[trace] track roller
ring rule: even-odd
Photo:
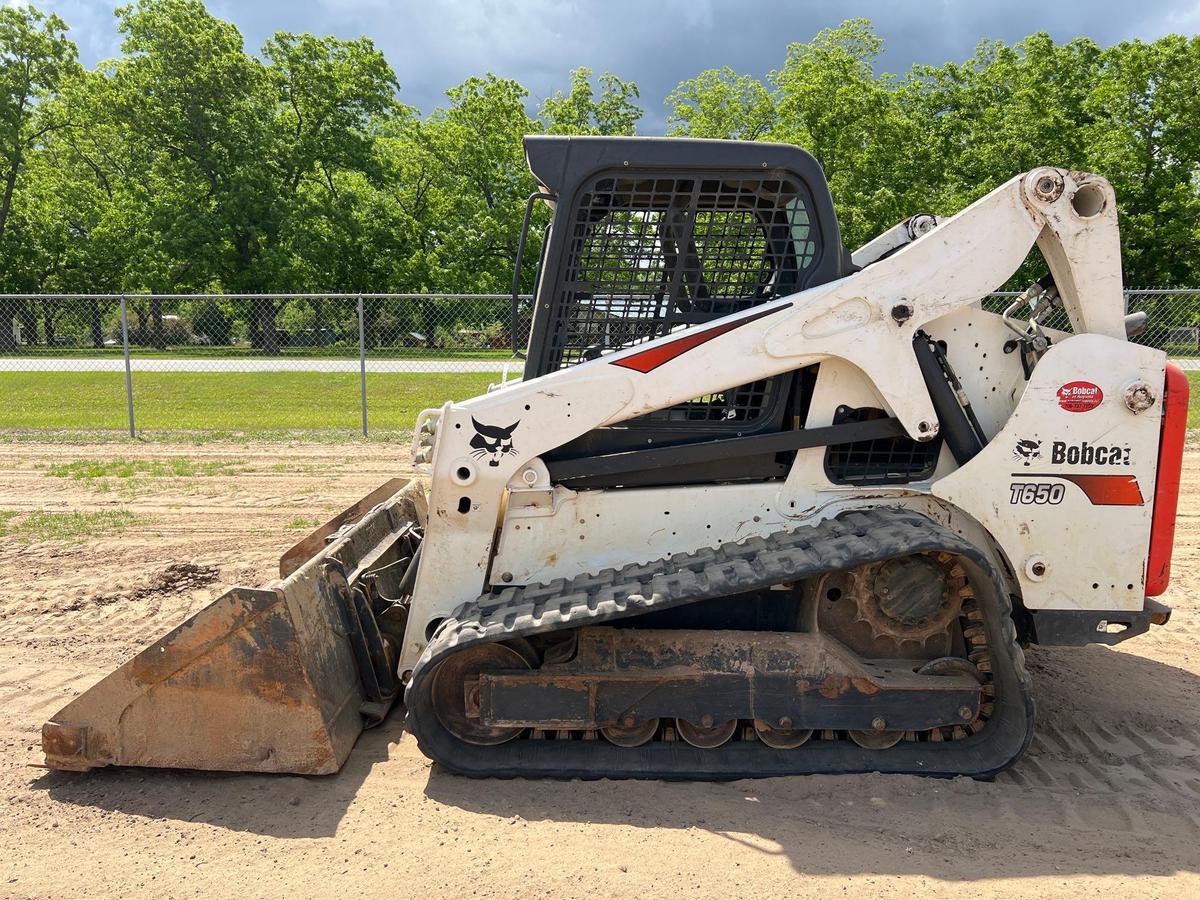
[[[675,719],[676,728],[681,739],[693,747],[704,749],[713,749],[721,746],[730,740],[736,732],[739,720],[733,719],[717,723],[712,721],[711,716],[705,716],[701,724],[695,724],[680,718]]]
[[[883,750],[893,747],[903,739],[904,731],[900,730],[873,730],[869,731],[857,730],[847,731],[848,738],[861,748],[873,750]]]
[[[619,747],[630,748],[641,746],[653,738],[658,730],[660,721],[657,717],[640,724],[611,726],[600,729],[600,733],[611,743]]]
[[[775,727],[761,719],[754,719],[754,726],[755,732],[760,740],[768,746],[777,749],[793,749],[801,746],[809,740],[813,733],[813,729],[795,729],[784,727]]]

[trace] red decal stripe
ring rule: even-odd
[[[1129,475],[1064,475],[1060,477],[1079,485],[1093,505],[1116,506],[1140,506],[1145,503],[1135,476]]]
[[[1075,484],[1085,493],[1092,505],[1111,506],[1144,506],[1144,500],[1136,477],[1132,475],[1101,474],[1028,473],[1019,477],[1028,478],[1057,478],[1069,481]],[[1016,472],[1013,477],[1018,477]]]
[[[686,334],[678,339],[611,362],[611,364],[635,370],[644,374],[649,372],[690,350],[726,333],[751,322],[790,307],[791,303],[772,309],[764,310],[756,314],[704,331]]]

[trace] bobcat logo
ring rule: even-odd
[[[1013,458],[1022,461],[1025,466],[1029,466],[1033,460],[1042,458],[1041,449],[1041,441],[1025,439],[1021,439],[1016,442],[1013,452]]]
[[[514,453],[515,449],[512,442],[512,433],[519,424],[520,420],[507,427],[502,427],[482,424],[472,417],[472,423],[476,431],[470,442],[471,454],[476,459],[488,458],[488,465],[494,467],[498,466],[502,455]]]

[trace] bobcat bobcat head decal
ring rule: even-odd
[[[520,420],[507,427],[494,426],[482,424],[472,417],[472,423],[476,432],[470,441],[471,455],[477,459],[488,458],[488,465],[494,467],[499,465],[500,460],[503,455],[515,452],[512,440],[512,433],[519,424]]]
[[[1014,459],[1022,461],[1025,466],[1030,466],[1032,461],[1038,459],[1042,459],[1041,446],[1041,441],[1026,439],[1018,439],[1014,447],[1013,454]]]

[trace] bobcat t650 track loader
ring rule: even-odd
[[[1186,413],[1187,379],[1157,350],[1126,339],[1139,323],[1124,310],[1115,196],[1103,177],[1048,167],[1017,176],[951,218],[916,215],[851,254],[844,249],[824,175],[809,154],[787,145],[689,140],[531,137],[527,158],[554,217],[544,241],[531,322],[524,379],[420,415],[411,452],[430,482],[388,483],[288,552],[272,588],[232,590],[60,711],[42,733],[49,766],[80,770],[110,764],[315,773],[336,771],[360,732],[400,697],[421,750],[453,771],[474,775],[728,778],[811,772],[879,771],[986,776],[1012,764],[1029,744],[1035,716],[1022,645],[1114,643],[1166,622],[1170,611],[1154,599],[1167,585]],[[980,301],[1012,276],[1036,244],[1049,272],[1001,314]]]

